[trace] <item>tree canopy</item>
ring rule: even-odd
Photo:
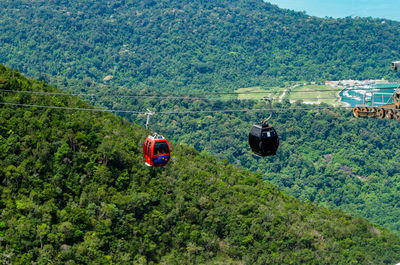
[[[284,10],[261,0],[210,1],[192,0],[169,0],[149,1],[125,0],[113,1],[95,0],[73,1],[49,1],[8,0],[0,2],[0,61],[12,68],[17,68],[23,73],[41,79],[51,76],[60,76],[70,79],[90,79],[94,81],[120,85],[133,89],[151,88],[160,91],[230,91],[242,87],[277,84],[287,81],[322,81],[334,79],[366,79],[395,78],[389,69],[390,62],[398,58],[400,23],[388,20],[368,18],[351,18],[337,19],[312,17],[300,12]]]

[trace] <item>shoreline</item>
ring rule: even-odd
[[[347,89],[347,87],[345,87],[337,93],[337,97],[339,98],[339,103],[342,104],[346,107],[351,107],[351,104],[347,102],[343,102],[342,100],[342,96],[339,95]]]

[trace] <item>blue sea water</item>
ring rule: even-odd
[[[343,95],[345,94],[342,91],[340,95],[342,98],[341,102],[347,103],[351,106],[353,107],[357,105],[362,105],[363,103],[364,94],[359,92],[360,91],[349,91],[348,94]],[[375,95],[374,104],[372,105],[381,105],[389,103],[393,103],[389,100],[391,99],[391,95],[394,91],[395,90],[390,91],[386,90],[377,90],[379,91],[374,91]]]
[[[279,7],[298,11],[304,11],[309,15],[321,17],[326,17],[341,18],[350,16],[382,18],[400,21],[400,0],[321,0],[264,0],[267,2],[278,5]]]
[[[363,89],[361,88],[358,90],[354,88],[350,88],[350,90],[343,90],[340,94],[341,98],[341,102],[347,103],[348,105],[353,107],[357,105],[361,105],[364,104],[364,96],[367,90]],[[374,97],[373,100],[374,104],[373,105],[377,106],[385,104],[392,103],[391,98],[392,94],[394,91],[394,89],[371,89],[373,90],[368,90],[369,94],[367,94],[367,100],[371,100],[371,96],[373,93]]]

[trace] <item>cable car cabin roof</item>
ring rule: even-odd
[[[257,123],[252,126],[260,129],[272,128],[273,130],[273,126],[272,126],[269,124],[267,124]]]
[[[165,140],[165,138],[163,136],[158,134],[153,134],[155,135],[149,135],[147,138],[153,141],[158,140]]]

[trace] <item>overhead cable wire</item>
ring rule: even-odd
[[[139,94],[135,95],[129,94],[109,93],[101,94],[94,94],[74,93],[70,93],[52,92],[32,91],[12,90],[0,89],[0,92],[15,93],[23,93],[39,95],[59,96],[90,97],[108,97],[106,96],[115,97],[137,98],[147,98],[166,99],[164,98],[173,99],[189,99],[193,100],[206,99],[221,99],[219,98],[208,98],[192,97],[183,95],[181,96],[173,96],[165,95],[167,96]]]
[[[323,107],[305,107],[283,108],[272,108],[250,109],[236,109],[214,110],[205,110],[171,111],[166,111],[154,112],[157,114],[163,114],[167,115],[178,114],[184,114],[207,113],[223,113],[246,112],[271,111],[281,111],[304,110],[311,110],[334,109],[348,109],[354,107],[346,106],[325,106]],[[102,109],[90,108],[68,107],[48,105],[43,105],[27,104],[4,102],[0,102],[0,105],[12,106],[21,107],[31,107],[42,108],[55,109],[85,111],[101,112],[122,113],[143,114],[147,114],[149,111],[142,111],[122,110]]]
[[[88,111],[99,112],[116,112],[120,113],[123,112],[128,113],[132,113],[141,114],[145,112],[136,111],[116,110],[105,109],[89,108],[69,107],[58,106],[46,105],[25,104],[17,103],[4,102],[0,102],[0,105],[14,106],[21,107],[31,107],[44,108],[53,109],[72,110]]]
[[[284,108],[272,108],[250,109],[239,109],[233,110],[209,110],[187,111],[166,111],[156,112],[156,114],[168,114],[166,115],[175,114],[183,114],[202,113],[224,113],[245,112],[249,112],[270,111],[276,111],[274,112],[282,111],[303,110],[312,110],[333,109],[346,109],[351,108],[353,107],[343,106],[339,106],[337,107],[306,107]]]

